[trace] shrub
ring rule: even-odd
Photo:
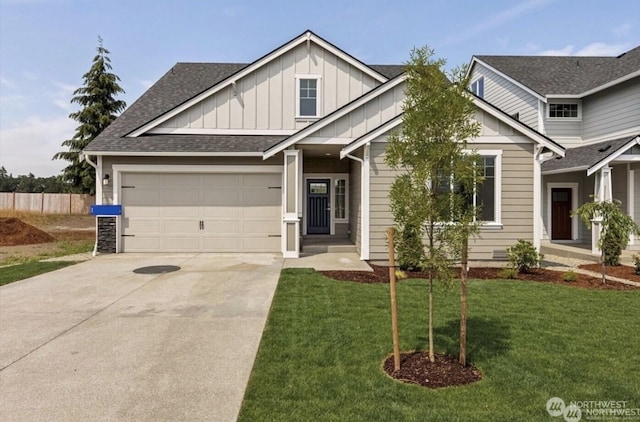
[[[543,254],[538,253],[531,242],[519,238],[514,246],[507,248],[508,259],[512,267],[520,273],[526,273],[533,267],[537,267],[543,258]]]
[[[624,234],[619,232],[618,230],[614,230],[610,229],[606,233],[602,241],[602,245],[604,254],[605,265],[610,266],[616,266],[620,265],[620,258],[623,248],[623,244],[626,244],[624,237],[623,239]]]
[[[518,274],[517,270],[513,268],[503,268],[499,273],[499,277],[505,279],[516,279]]]
[[[578,274],[572,270],[571,270],[562,274],[562,279],[567,282],[574,282],[578,280]]]
[[[632,257],[634,262],[635,270],[635,274],[640,275],[640,255],[636,254],[635,253]]]
[[[420,231],[413,226],[407,225],[401,230],[399,230],[399,235],[396,243],[396,247],[398,258],[397,258],[400,269],[404,271],[420,271],[422,268],[422,264],[425,260],[425,253]]]

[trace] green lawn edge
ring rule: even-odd
[[[25,263],[7,266],[0,268],[0,286],[1,286],[45,273],[57,270],[77,263],[77,261],[31,261]]]

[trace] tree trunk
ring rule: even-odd
[[[432,270],[429,270],[429,306],[428,327],[429,349],[429,361],[433,363],[435,360],[434,348],[433,333],[433,277]]]
[[[467,321],[467,282],[468,274],[467,270],[468,260],[468,255],[467,242],[464,242],[461,260],[461,282],[460,305],[460,339],[459,362],[461,365],[466,366],[466,343]]]

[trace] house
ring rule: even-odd
[[[318,237],[352,242],[362,260],[383,261],[388,257],[385,231],[393,222],[387,195],[395,174],[383,163],[387,136],[401,126],[405,76],[401,65],[373,65],[364,63],[310,31],[305,32],[251,63],[177,63],[84,150],[84,155],[96,157],[97,203],[122,205],[122,216],[99,218],[98,249],[104,252],[279,252],[287,258],[298,258],[302,244],[309,238]],[[564,156],[564,148],[548,137],[476,96],[476,119],[483,124],[480,136],[469,141],[469,146],[483,156],[488,177],[481,192],[475,193],[484,211],[482,236],[472,244],[472,259],[487,260],[504,255],[504,250],[519,238],[534,239],[533,223],[540,190],[540,157],[550,155]]]
[[[546,243],[567,243],[590,244],[593,252],[597,254],[598,222],[589,230],[570,213],[593,196],[603,200],[619,199],[628,214],[640,223],[640,116],[640,46],[616,57],[488,56],[474,56],[470,64],[471,90],[490,103],[566,148],[565,157],[546,157],[541,167],[542,177],[542,201],[538,210],[541,219],[539,236]],[[629,249],[637,249],[639,245],[637,239],[630,239]]]

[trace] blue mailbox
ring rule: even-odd
[[[93,204],[90,208],[91,215],[98,216],[118,216],[122,215],[122,205],[97,205]]]

